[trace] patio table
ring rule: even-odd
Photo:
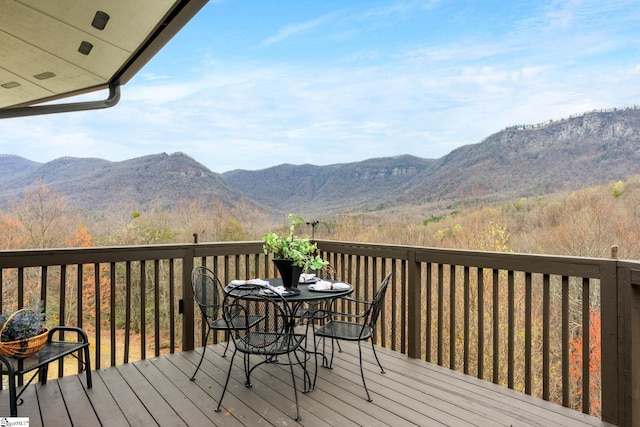
[[[342,289],[315,291],[309,288],[312,283],[300,283],[297,288],[292,288],[294,292],[290,294],[284,293],[283,295],[286,301],[291,304],[292,314],[304,303],[312,303],[342,297],[353,293],[353,288],[350,284],[348,289]],[[225,292],[235,296],[241,296],[243,292],[250,293],[242,289],[242,286],[226,285]],[[278,278],[263,279],[268,282],[270,286],[276,288],[282,285],[282,279]],[[339,281],[326,280],[329,282],[337,283]]]
[[[351,294],[353,291],[353,286],[349,285],[349,288],[338,289],[334,290],[313,290],[308,287],[316,283],[299,283],[297,288],[292,288],[291,293],[282,293],[285,300],[290,306],[292,316],[289,320],[289,325],[292,332],[298,319],[294,316],[304,303],[316,303],[331,300]],[[225,292],[233,296],[242,296],[243,293],[248,293],[251,291],[242,288],[246,285],[254,288],[261,285],[254,285],[250,284],[244,285],[232,285],[230,284],[225,287]],[[305,366],[305,391],[309,391],[315,388],[315,382],[317,375],[317,357],[316,360],[316,369],[313,382],[312,383]],[[267,281],[271,287],[276,288],[283,285],[282,279],[277,278],[262,279]],[[314,350],[303,348],[304,354],[319,356],[314,344]],[[309,379],[310,390],[306,388],[307,378]],[[333,283],[337,283],[340,281],[330,280],[324,280]],[[323,359],[326,357],[322,354]],[[308,320],[313,322],[313,319]]]

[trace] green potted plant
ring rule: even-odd
[[[24,308],[13,312],[0,314],[0,354],[3,355],[16,358],[23,358],[28,357],[38,352],[45,344],[47,339],[48,331],[45,324],[45,317],[41,303],[35,308]]]
[[[296,225],[306,222],[303,218],[297,215],[289,214],[291,221],[288,235],[279,235],[274,232],[270,232],[262,237],[263,242],[263,249],[265,254],[272,253],[274,263],[278,269],[282,278],[285,287],[296,287],[301,273],[310,270],[318,270],[329,263],[317,255],[317,245],[311,242],[308,237],[295,235],[295,229]]]

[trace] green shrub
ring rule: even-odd
[[[618,198],[623,195],[626,189],[625,184],[621,181],[617,181],[614,185],[613,187],[612,194],[614,198]]]

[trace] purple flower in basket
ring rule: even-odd
[[[45,323],[45,317],[41,303],[36,308],[20,310],[5,324],[6,320],[14,313],[6,313],[0,314],[0,327],[4,326],[0,337],[0,341],[5,342],[20,340],[32,337],[42,333],[46,330]]]

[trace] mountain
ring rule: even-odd
[[[6,181],[9,181],[18,175],[38,168],[41,164],[18,156],[7,154],[0,154],[0,185]]]
[[[323,166],[302,166],[282,165],[258,171],[235,170],[221,175],[229,184],[250,198],[270,207],[298,211],[302,208],[313,213],[378,210],[390,207],[429,205],[451,206],[458,202],[483,200],[492,202],[530,196],[540,196],[562,191],[570,191],[614,180],[622,180],[631,175],[640,173],[640,109],[629,109],[595,112],[534,126],[514,126],[493,134],[479,143],[463,146],[436,160],[405,156],[369,160],[357,163]]]
[[[513,126],[496,133],[478,143],[461,147],[438,159],[426,159],[407,155],[323,166],[285,164],[257,171],[237,170],[216,174],[183,153],[150,155],[120,162],[112,162],[100,159],[64,157],[44,164],[11,155],[0,155],[0,207],[6,207],[20,198],[25,188],[40,180],[46,182],[51,189],[67,197],[74,206],[94,211],[125,203],[132,203],[143,208],[150,205],[172,207],[184,199],[221,200],[230,206],[241,203],[271,212],[296,212],[305,216],[372,211],[391,212],[426,206],[432,211],[450,209],[461,203],[481,201],[491,202],[570,191],[628,177],[640,173],[640,108],[595,112],[533,126]]]
[[[403,188],[403,195],[419,202],[458,198],[501,200],[538,195],[544,195],[560,191],[570,191],[614,180],[620,180],[640,172],[640,108],[612,111],[596,112],[536,126],[515,126],[492,135],[480,143],[461,147],[433,163],[432,167],[425,171],[411,183]]]
[[[233,187],[250,198],[262,204],[288,212],[338,212],[367,210],[372,206],[378,206],[395,193],[398,188],[413,180],[432,165],[434,161],[406,155],[396,157],[371,159],[360,162],[325,166],[302,165],[298,166],[287,164],[256,171],[235,170],[223,173],[221,177]]]
[[[181,200],[199,199],[205,202],[220,200],[230,206],[241,202],[256,205],[232,188],[217,174],[183,153],[166,154],[162,153],[118,162],[112,162],[100,159],[63,157],[44,164],[35,162],[16,156],[4,155],[0,157],[0,206],[5,207],[19,199],[24,189],[39,181],[45,182],[52,190],[66,197],[74,206],[91,211],[97,211],[107,209],[112,206],[132,203],[143,208],[151,205],[168,207],[177,205]]]

